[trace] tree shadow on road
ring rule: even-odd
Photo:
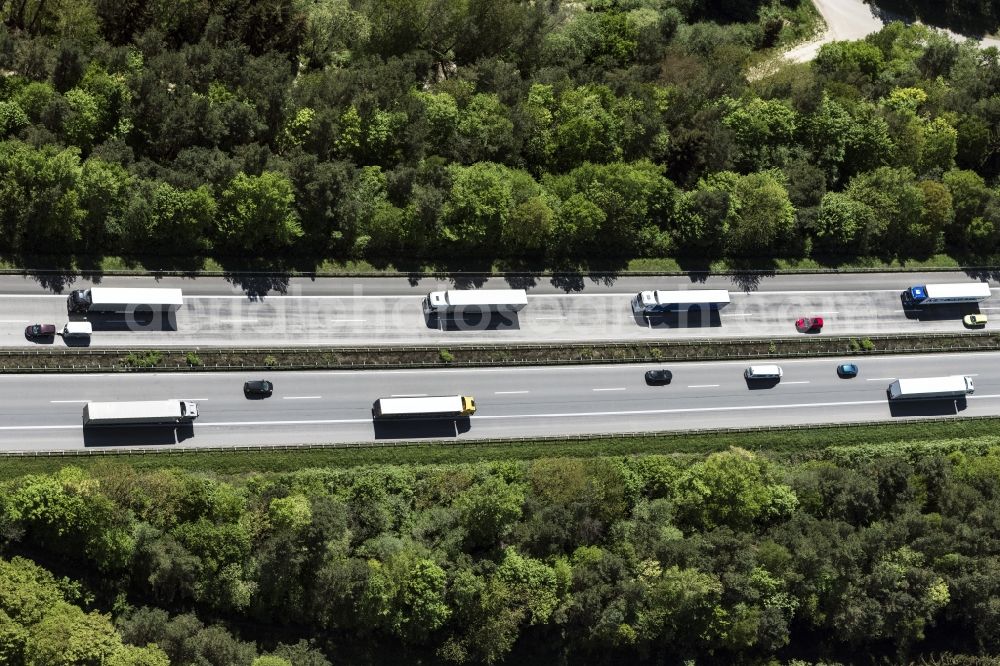
[[[251,262],[247,260],[241,259],[234,261],[228,261],[223,265],[224,271],[223,278],[228,282],[244,292],[250,301],[258,301],[273,293],[286,295],[291,275],[291,271],[288,265],[283,262]]]
[[[44,289],[55,294],[62,294],[79,276],[79,272],[74,267],[74,258],[68,255],[51,255],[23,254],[14,257],[14,261],[22,266],[33,267],[25,269],[24,274],[34,280]]]
[[[968,269],[963,272],[969,277],[978,281],[993,281],[995,282],[1000,281],[1000,270],[992,269]]]
[[[711,260],[703,257],[683,257],[676,259],[681,270],[685,272],[692,283],[704,283],[712,275],[711,264]]]
[[[251,301],[258,301],[273,293],[282,295],[287,293],[290,276],[286,274],[260,274],[238,273],[225,273],[224,279],[242,290]]]
[[[739,290],[747,293],[757,291],[762,280],[768,277],[774,277],[777,273],[773,270],[737,270],[732,273],[730,277],[732,282]]]

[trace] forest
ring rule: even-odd
[[[209,257],[224,267],[314,268],[329,260],[407,269],[619,269],[632,259],[670,257],[690,268],[721,260],[735,267],[767,267],[780,257],[834,264],[861,256],[887,262],[942,253],[973,262],[1000,253],[1000,53],[957,44],[920,26],[892,25],[862,41],[826,44],[816,60],[748,81],[748,72],[779,45],[807,38],[817,19],[810,4],[796,0],[594,0],[579,3],[478,0],[193,0],[184,3],[129,0],[12,0],[0,4],[0,197],[0,255],[13,265],[99,269],[104,256],[151,268],[198,269]]]
[[[932,0],[876,0],[871,6],[907,22],[919,21],[933,26],[951,29],[965,35],[981,37],[1000,32],[1000,6],[990,0],[953,0],[947,3],[943,3]]]
[[[0,487],[0,664],[272,666],[327,666],[331,664],[574,664],[670,663],[787,665],[912,663],[989,664],[972,656],[1000,650],[1000,448],[931,448],[916,455],[885,447],[849,447],[839,453],[781,460],[735,448],[706,455],[654,455],[403,466],[384,465],[247,474],[225,478],[174,469],[139,470],[113,462],[16,477]]]

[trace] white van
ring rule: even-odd
[[[89,338],[92,333],[92,324],[89,322],[67,322],[64,326],[61,334],[65,338]]]
[[[746,379],[780,379],[783,374],[781,367],[773,364],[759,365],[748,367],[745,372]]]

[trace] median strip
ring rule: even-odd
[[[291,348],[206,348],[130,349],[113,348],[41,349],[0,349],[0,373],[32,373],[186,371],[366,370],[401,368],[515,366],[632,363],[659,363],[688,361],[751,360],[825,357],[847,358],[867,355],[991,351],[1000,350],[1000,332],[970,332],[966,333],[910,334],[871,336],[814,336],[810,337],[671,340],[666,332],[662,341],[612,342],[587,344],[571,343],[475,345],[449,344],[443,338],[441,346],[309,347]]]

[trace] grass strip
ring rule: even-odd
[[[506,366],[723,360],[834,356],[840,357],[879,354],[991,351],[1000,349],[1000,333],[966,333],[849,337],[813,336],[766,339],[712,339],[658,342],[580,344],[488,345],[458,345],[447,347],[388,346],[361,348],[224,349],[220,348],[29,350],[8,349],[0,351],[0,373],[59,372],[112,372],[171,371],[182,372],[248,370],[325,370],[399,368]]]
[[[495,460],[527,460],[545,457],[600,457],[645,454],[703,455],[736,446],[788,460],[831,458],[856,461],[872,455],[891,455],[894,451],[912,457],[925,450],[950,451],[967,448],[978,449],[999,442],[1000,416],[825,426],[776,428],[747,431],[710,431],[603,437],[471,442],[467,441],[385,444],[352,446],[209,450],[189,449],[156,450],[146,453],[103,451],[99,453],[36,455],[1,454],[0,479],[14,478],[27,474],[50,473],[69,465],[85,468],[113,464],[126,464],[136,469],[178,468],[224,475],[241,475],[257,472],[285,472],[318,467],[351,467],[382,464],[451,464]]]

